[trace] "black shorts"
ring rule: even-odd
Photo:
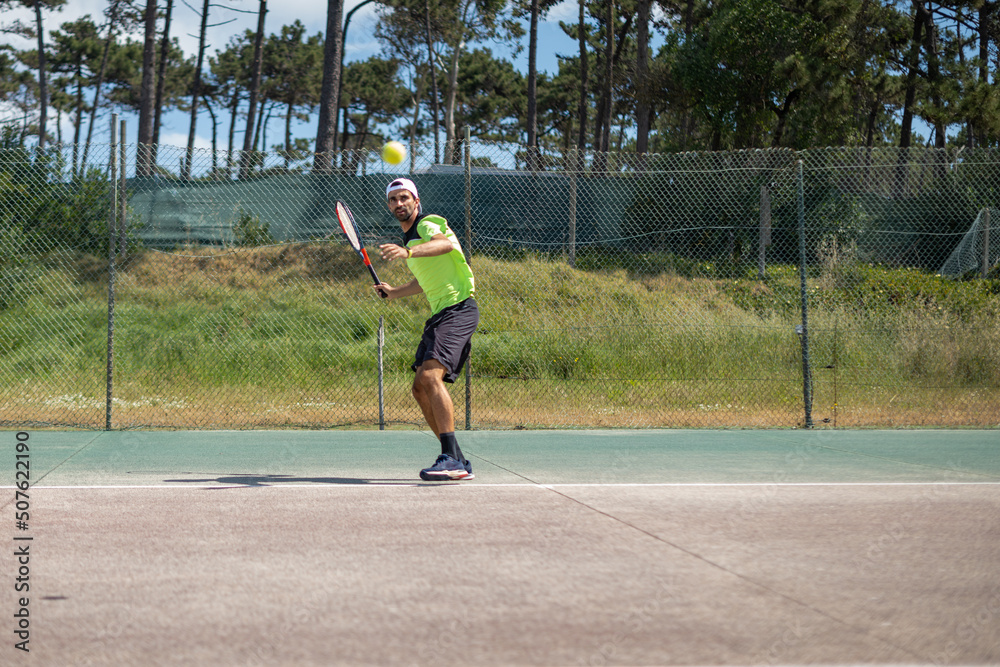
[[[478,325],[480,317],[477,303],[472,297],[444,309],[427,320],[421,340],[416,352],[415,361],[411,367],[414,371],[426,361],[432,359],[436,360],[446,368],[444,382],[454,383],[468,359],[471,347],[471,338]]]

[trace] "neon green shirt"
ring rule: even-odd
[[[408,258],[407,264],[427,298],[433,314],[474,296],[474,277],[457,237],[442,216],[428,215],[419,219],[414,226],[405,234],[406,247],[413,248],[429,241],[438,234],[444,235],[451,242],[452,250],[445,254],[432,257]]]

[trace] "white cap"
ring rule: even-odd
[[[386,192],[386,197],[388,197],[391,192],[402,189],[410,192],[415,199],[419,198],[418,192],[416,186],[411,180],[404,178],[394,179],[387,187]]]

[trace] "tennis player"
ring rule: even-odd
[[[384,283],[374,287],[384,291],[390,300],[424,293],[433,312],[425,325],[412,367],[415,372],[412,392],[428,424],[440,441],[441,453],[433,465],[419,472],[423,480],[468,480],[474,477],[470,462],[464,458],[455,435],[453,403],[446,384],[454,382],[468,358],[473,334],[479,322],[479,311],[474,297],[474,277],[457,238],[442,216],[423,214],[417,189],[412,180],[401,178],[392,181],[386,188],[388,208],[400,223],[403,231],[403,244],[382,244],[380,248],[383,260],[405,259],[415,279],[396,288]]]

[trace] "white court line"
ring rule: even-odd
[[[964,482],[815,482],[789,483],[574,483],[497,483],[447,482],[387,482],[329,483],[284,483],[279,480],[257,484],[222,483],[208,484],[191,484],[180,482],[173,484],[143,485],[47,485],[31,486],[31,490],[100,489],[219,489],[258,488],[345,488],[396,487],[407,488],[441,486],[475,488],[537,488],[542,489],[565,488],[707,488],[840,487],[938,486],[1000,486],[1000,481]],[[0,489],[15,490],[15,486],[0,486]]]

